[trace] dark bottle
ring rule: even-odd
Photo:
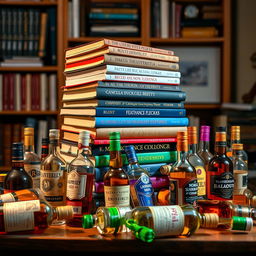
[[[41,161],[42,163],[44,159],[48,156],[49,152],[49,139],[47,138],[42,138],[41,154]]]
[[[105,207],[117,207],[130,206],[130,188],[128,175],[126,173],[123,168],[123,162],[121,153],[120,134],[119,132],[111,132],[110,135],[110,155],[109,168],[108,172],[104,176],[104,185]]]
[[[7,175],[4,182],[4,193],[6,193],[13,192],[18,190],[25,189],[33,188],[33,181],[31,176],[25,171],[24,166],[24,148],[23,143],[19,142],[12,144],[12,168],[10,172]]]
[[[233,172],[233,164],[229,157],[227,157],[226,152],[226,127],[217,127],[216,131],[215,140],[215,152],[213,157],[210,161],[208,166],[207,177],[207,198],[215,200],[232,200],[233,198],[234,181]]]

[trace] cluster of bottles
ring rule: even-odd
[[[0,232],[8,232],[28,230],[42,231],[49,225],[66,223],[67,225],[88,228],[96,227],[100,233],[105,235],[121,232],[134,232],[135,236],[146,242],[152,241],[154,237],[171,236],[189,236],[197,231],[199,227],[208,228],[220,228],[228,230],[250,231],[253,226],[253,220],[256,216],[254,206],[255,198],[247,188],[247,156],[240,142],[240,132],[239,127],[232,127],[232,134],[231,149],[227,157],[226,132],[226,127],[217,127],[215,141],[215,155],[209,152],[210,126],[201,126],[200,150],[197,150],[197,127],[188,127],[187,132],[177,132],[177,149],[178,159],[176,164],[161,166],[161,174],[169,176],[170,184],[168,189],[160,191],[156,198],[149,174],[139,165],[135,150],[132,145],[124,147],[129,164],[128,172],[123,169],[123,160],[121,152],[120,133],[115,131],[109,135],[110,141],[110,153],[109,170],[104,176],[104,190],[105,206],[98,208],[94,215],[92,209],[94,185],[94,158],[91,153],[90,146],[90,132],[81,130],[79,136],[77,157],[72,160],[68,165],[59,153],[59,129],[53,129],[49,130],[49,141],[43,139],[41,160],[34,152],[34,137],[33,128],[25,128],[24,143],[13,143],[12,152],[12,169],[4,179],[4,194],[0,195],[0,208],[4,221]],[[24,211],[31,216],[31,225],[27,224],[29,218],[24,216]],[[235,203],[239,201],[240,205]]]

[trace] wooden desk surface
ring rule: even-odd
[[[245,252],[249,253],[256,252],[256,227],[249,234],[239,233],[231,233],[228,231],[218,231],[214,230],[200,229],[193,236],[186,238],[157,238],[151,243],[146,243],[135,239],[131,233],[123,233],[116,236],[102,236],[94,229],[85,230],[81,228],[73,228],[64,226],[51,226],[43,233],[39,235],[0,235],[0,251],[11,251],[17,248],[19,252],[26,251],[42,251],[51,252],[85,252],[112,253],[123,252],[132,253],[136,252],[147,253],[158,253],[187,254],[196,253],[206,255],[215,254],[220,252],[231,253],[240,253]]]

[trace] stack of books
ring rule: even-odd
[[[168,178],[161,175],[159,170],[162,165],[168,164],[176,161],[176,137],[177,131],[187,130],[188,120],[184,106],[186,95],[181,89],[180,84],[179,59],[172,51],[105,39],[68,49],[66,53],[66,60],[65,71],[66,79],[62,97],[63,104],[60,112],[63,122],[62,127],[62,140],[61,151],[67,162],[71,161],[77,153],[77,146],[78,134],[80,130],[90,130],[92,138],[92,152],[95,157],[96,175],[95,191],[97,196],[103,194],[103,177],[108,169],[109,159],[109,133],[115,131],[120,132],[122,146],[131,144],[135,146],[139,162],[143,168],[147,169],[150,175],[156,191],[169,185]],[[123,154],[124,169],[129,167],[125,154]]]

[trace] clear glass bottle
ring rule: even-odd
[[[43,202],[39,200],[31,200],[29,201],[25,201],[6,203],[0,206],[0,233],[12,233],[10,232],[29,231],[35,233],[42,233],[50,225],[55,221],[62,221],[73,217],[73,211],[72,207],[68,206],[53,207],[45,201]]]
[[[25,189],[33,188],[33,180],[31,176],[25,171],[24,166],[24,147],[23,143],[19,142],[12,144],[12,166],[11,170],[6,176],[4,182],[4,193],[6,193],[13,192],[18,190]]]
[[[145,169],[141,168],[140,164],[138,163],[138,159],[135,151],[134,146],[130,145],[125,147],[125,151],[129,164],[129,170],[127,173],[129,177],[130,183],[131,203],[132,207],[141,206],[153,206],[155,202],[154,195],[154,190],[148,173]]]
[[[188,138],[189,150],[188,159],[190,163],[196,170],[198,186],[198,199],[205,199],[206,197],[206,172],[204,167],[205,165],[204,161],[201,159],[197,153],[197,142],[198,144],[197,127],[195,126],[191,126],[189,127],[188,128]]]
[[[177,133],[177,145],[178,159],[176,163],[172,167],[169,174],[170,182],[170,204],[175,205],[182,205],[187,203],[191,204],[195,203],[197,199],[198,187],[197,176],[195,168],[192,166],[188,160],[188,137],[186,131],[182,131]]]
[[[119,207],[130,206],[130,189],[129,180],[128,176],[123,168],[123,163],[121,154],[120,133],[118,132],[111,132],[110,135],[110,154],[109,169],[105,175],[103,180],[104,182],[104,187],[105,207]]]
[[[33,187],[35,188],[39,188],[40,186],[40,170],[41,160],[37,154],[35,153],[34,146],[34,128],[32,127],[25,127],[24,130],[24,147],[25,151],[24,156],[24,167],[27,173],[28,172],[30,174],[33,180]]]
[[[41,154],[41,161],[42,163],[47,156],[48,156],[49,152],[49,138],[42,138]]]
[[[226,155],[226,127],[216,127],[215,146],[215,153],[213,157],[210,161],[207,173],[207,198],[215,200],[232,200],[233,196],[234,183],[233,170],[233,164],[231,160]]]
[[[90,144],[90,132],[86,131],[80,131],[79,135],[78,146],[78,153],[76,158],[71,161],[68,167],[67,184],[67,205],[72,205],[74,213],[74,218],[68,221],[67,225],[74,226],[82,227],[82,216],[91,212],[93,204],[93,190],[94,180],[95,166],[89,158],[91,154]]]

